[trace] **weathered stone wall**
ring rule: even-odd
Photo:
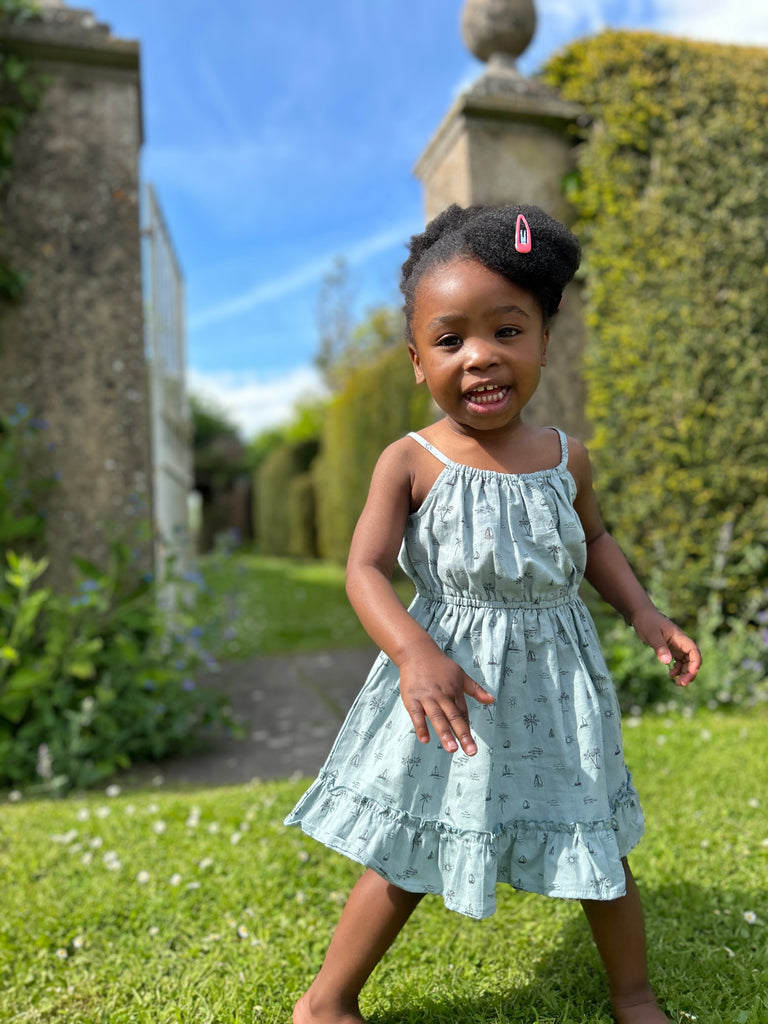
[[[55,582],[65,580],[70,553],[101,561],[105,554],[105,536],[113,525],[135,524],[137,507],[143,507],[143,517],[150,522],[151,481],[147,373],[143,339],[138,156],[141,143],[141,105],[138,43],[114,39],[88,12],[57,8],[43,11],[40,19],[0,29],[0,46],[22,53],[50,78],[41,107],[17,136],[12,184],[0,199],[4,248],[14,266],[30,274],[22,302],[0,308],[0,405],[8,411],[22,401],[49,424],[53,464],[61,479],[50,500],[49,541]],[[146,545],[137,561],[149,568],[151,555]]]
[[[433,136],[415,170],[423,184],[427,221],[453,202],[465,206],[476,203],[497,204],[525,202],[537,204],[566,223],[572,222],[572,213],[563,195],[562,178],[574,168],[573,144],[566,130],[582,111],[523,78],[510,64],[497,57],[476,84],[458,98]],[[585,413],[585,392],[581,369],[585,330],[580,286],[576,282],[566,289],[564,304],[553,324],[547,365],[540,386],[527,411],[531,422],[557,425],[579,438],[587,438],[590,432]]]

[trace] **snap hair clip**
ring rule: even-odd
[[[529,253],[531,250],[531,236],[529,224],[523,215],[519,214],[516,221],[515,234],[515,250],[520,253]]]

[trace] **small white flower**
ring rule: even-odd
[[[127,804],[124,808],[126,815],[133,815],[136,811],[136,806],[133,804]]]
[[[702,729],[700,733],[700,738],[704,741],[708,741],[712,739],[712,734],[710,730],[706,729]]]
[[[21,801],[22,797],[22,793],[18,790],[13,790],[8,793],[8,801],[14,803]]]
[[[230,843],[233,845],[237,845],[242,838],[242,834],[238,831],[234,831],[230,837]]]
[[[159,774],[154,776],[151,783],[153,787],[161,787],[164,783],[164,775]]]
[[[759,799],[755,798],[749,798],[748,803],[749,807],[753,809],[757,809],[760,807],[760,803]]]
[[[74,949],[80,949],[84,947],[85,941],[85,937],[81,935],[76,935],[72,941],[72,945]]]
[[[200,821],[200,817],[191,813],[187,818],[185,823],[188,828],[195,828],[199,825]]]
[[[159,933],[159,927],[153,925],[148,928],[148,934],[153,937],[156,937]]]
[[[114,798],[120,795],[121,791],[121,787],[116,784],[112,784],[107,787],[105,791],[107,797]]]
[[[295,895],[295,901],[300,904],[305,902],[306,898],[304,892],[298,891]]]
[[[107,851],[103,856],[103,861],[106,868],[111,871],[119,870],[122,866],[120,859],[116,851]]]
[[[60,959],[65,961],[68,957],[68,951],[64,948],[60,948],[56,950],[56,956]]]
[[[768,848],[768,836],[761,841],[761,847],[764,848]]]
[[[96,816],[100,819],[104,819],[108,817],[111,813],[111,809],[105,806],[103,806],[96,809]]]
[[[744,911],[743,915],[745,922],[751,925],[756,923],[757,919],[757,915],[752,911]]]
[[[137,873],[136,880],[139,884],[147,884],[150,880],[150,874],[146,870],[142,870]]]
[[[220,833],[220,825],[216,822],[211,822],[208,827],[209,834],[214,835]]]
[[[192,891],[196,890],[200,888],[200,881],[192,881],[187,884],[186,889]]]
[[[159,810],[159,806],[155,803],[150,803],[147,808],[147,812],[150,814],[157,814]]]
[[[82,822],[87,822],[90,818],[90,810],[86,807],[82,807],[77,810],[76,817],[77,821]]]
[[[656,737],[656,741],[657,745],[661,746],[665,745],[668,741],[668,736],[661,734]]]
[[[89,842],[89,846],[93,849],[99,849],[103,844],[103,838],[98,836],[92,838]]]
[[[704,849],[708,848],[710,844],[708,839],[704,839],[700,841],[700,846],[703,850]]]
[[[152,823],[152,830],[158,835],[164,834],[166,832],[167,828],[166,822],[160,819]]]
[[[305,850],[301,850],[296,854],[299,861],[303,863],[307,863],[310,859],[309,853]]]
[[[237,926],[237,922],[235,918],[231,915],[227,915],[225,920],[228,927],[234,928]]]
[[[239,832],[247,832],[250,828],[250,824],[248,820],[244,820],[238,827]]]
[[[244,925],[239,925],[237,929],[237,934],[240,939],[244,939],[248,938],[250,934],[248,928]]]
[[[726,946],[723,947],[729,958],[734,958],[736,954],[735,953],[732,949]]]
[[[206,857],[201,859],[198,863],[198,867],[202,870],[206,870],[207,868],[211,867],[213,863],[213,859],[210,857]]]
[[[169,880],[169,885],[176,887],[180,885],[182,881],[182,876],[178,873],[173,873]]]
[[[81,863],[85,866],[90,866],[92,862],[93,856],[91,852],[85,852],[81,859]]]

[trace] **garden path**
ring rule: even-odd
[[[258,779],[288,778],[293,775],[314,776],[326,758],[339,727],[366,677],[377,652],[372,647],[358,649],[282,656],[262,656],[222,665],[219,671],[199,679],[199,685],[210,686],[227,694],[235,712],[244,725],[244,737],[239,739],[219,735],[204,752],[165,760],[155,765],[136,765],[119,780],[126,785],[144,785],[161,779],[164,786],[218,786],[239,784]]]

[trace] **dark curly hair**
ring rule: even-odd
[[[545,324],[556,314],[565,286],[573,277],[580,263],[580,244],[568,229],[537,206],[524,204],[505,206],[476,205],[465,208],[453,204],[432,220],[421,234],[412,236],[409,246],[409,255],[402,267],[400,285],[405,301],[405,316],[409,342],[413,342],[411,325],[417,288],[422,277],[437,266],[461,257],[475,260],[533,294],[541,308]],[[530,228],[530,252],[517,251],[515,246],[516,224],[521,214]]]

